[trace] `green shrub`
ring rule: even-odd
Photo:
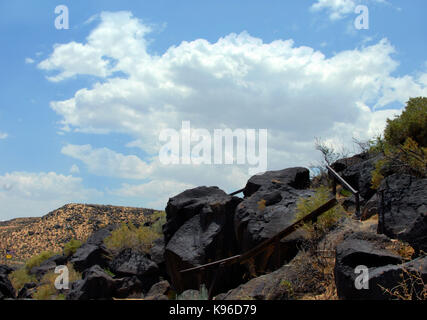
[[[154,241],[160,237],[161,235],[150,227],[142,226],[137,228],[131,223],[128,225],[124,224],[119,228],[113,231],[109,237],[104,240],[105,245],[110,249],[119,251],[126,248],[132,248],[140,251],[146,253],[148,253],[152,246]]]
[[[27,283],[36,282],[36,277],[33,275],[29,275],[26,269],[22,268],[14,271],[9,275],[9,278],[12,284],[12,285],[17,292]]]
[[[384,132],[384,137],[387,143],[395,146],[404,144],[407,138],[411,138],[414,141],[421,147],[427,147],[427,97],[419,97],[417,98],[412,98],[408,101],[404,111],[403,111],[401,115],[392,120],[388,119],[387,121],[387,125]]]
[[[44,251],[38,255],[34,256],[28,260],[27,261],[25,265],[25,267],[27,271],[28,272],[34,267],[40,266],[44,261],[50,258],[55,255],[55,253],[50,251]]]
[[[300,198],[297,203],[296,221],[301,219],[310,213],[314,210],[318,208],[329,200],[331,196],[328,188],[324,186],[317,188],[315,193],[312,197],[306,198]],[[343,216],[344,212],[340,206],[335,206],[318,217],[316,223],[309,222],[304,224],[303,227],[312,237],[316,232],[322,234],[326,232]]]
[[[157,211],[152,215],[150,216],[150,220],[155,222],[151,225],[151,229],[155,232],[160,235],[162,235],[162,228],[163,226],[166,222],[166,213],[163,211]]]
[[[72,255],[81,247],[82,243],[82,242],[78,240],[73,239],[64,245],[64,247],[63,251],[66,256],[70,256]]]

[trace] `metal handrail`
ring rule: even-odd
[[[356,216],[360,218],[360,201],[359,192],[356,190],[346,181],[331,167],[327,164],[326,167],[333,177],[333,190],[334,196],[336,193],[336,187],[337,181],[338,179],[339,183],[352,193],[355,195],[356,207]]]
[[[310,221],[316,220],[320,215],[334,207],[338,202],[335,197],[334,197],[321,206],[314,210],[310,213],[284,229],[272,237],[264,241],[248,251],[242,254],[236,255],[235,256],[223,259],[203,265],[194,267],[179,271],[182,273],[204,269],[218,265],[226,266],[227,265],[232,265],[238,263],[243,263],[247,261],[253,257],[259,254],[266,249],[272,245],[277,244],[278,241],[292,233],[302,226],[301,225]]]

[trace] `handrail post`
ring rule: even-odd
[[[356,207],[356,217],[360,219],[361,218],[360,215],[360,200],[359,193],[358,191],[355,195]]]
[[[337,188],[337,184],[336,179],[337,178],[333,177],[333,195],[336,196]]]

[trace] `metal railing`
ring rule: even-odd
[[[347,190],[354,194],[355,198],[356,206],[356,216],[360,218],[360,201],[359,192],[356,190],[346,181],[331,167],[329,165],[325,165],[330,173],[333,177],[333,194],[335,195],[336,193],[337,181]]]
[[[276,261],[278,267],[280,267],[281,260],[280,255],[280,240],[289,235],[298,229],[304,224],[311,221],[312,222],[316,221],[319,216],[334,207],[338,202],[335,197],[334,197],[321,206],[314,210],[310,213],[284,229],[272,237],[264,241],[248,251],[242,254],[237,255],[206,264],[179,271],[181,273],[185,273],[197,271],[205,271],[216,266],[219,266],[210,287],[209,292],[209,298],[211,298],[215,287],[215,281],[219,278],[225,267],[238,263],[242,264],[270,248],[274,247],[277,250],[271,250],[271,254],[273,251],[277,252]]]

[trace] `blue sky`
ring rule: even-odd
[[[319,157],[313,147],[315,137],[322,137],[329,144],[351,148],[352,137],[367,139],[382,131],[386,119],[400,112],[406,101],[413,96],[427,95],[426,23],[423,15],[427,6],[424,0],[401,1],[383,0],[250,1],[154,1],[141,3],[136,1],[18,1],[0,2],[0,67],[2,71],[0,77],[0,220],[26,216],[39,216],[70,202],[96,203],[163,208],[170,196],[197,185],[217,185],[229,192],[241,188],[249,177],[246,168],[238,165],[200,166],[189,165],[163,166],[156,161],[159,147],[158,134],[162,128],[180,129],[181,120],[189,120],[197,128],[241,128],[268,129],[268,170],[298,165],[307,166]],[[62,4],[68,6],[70,30],[55,29],[55,7]],[[357,30],[354,25],[356,5],[365,5],[369,10],[369,30]]]

